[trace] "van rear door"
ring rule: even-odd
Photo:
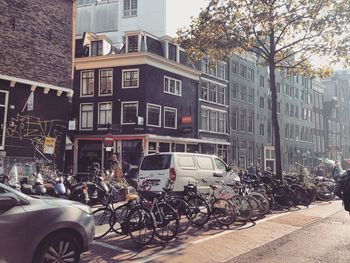
[[[169,177],[169,172],[172,162],[172,154],[157,154],[145,156],[141,164],[139,174],[139,183],[146,181],[150,182],[155,184],[151,187],[151,191],[162,191],[162,189],[165,185]]]

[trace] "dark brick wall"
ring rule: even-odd
[[[68,88],[71,88],[72,66],[72,47],[73,43],[72,39],[74,27],[73,15],[75,6],[72,0],[61,0],[57,1],[49,0],[0,0],[0,30],[1,34],[0,41],[0,74],[36,81]]]

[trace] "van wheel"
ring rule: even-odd
[[[58,233],[43,240],[39,246],[36,251],[33,259],[33,263],[65,262],[69,262],[78,263],[80,259],[81,250],[76,239],[71,235],[67,233]]]

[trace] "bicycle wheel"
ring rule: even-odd
[[[112,217],[111,218],[110,222],[111,228],[114,232],[120,235],[125,234],[127,234],[126,223],[126,219],[128,214],[129,208],[128,204],[125,204],[118,207],[114,210],[114,216]]]
[[[261,210],[259,202],[256,198],[249,194],[245,196],[250,204],[251,204],[252,210],[252,217],[251,215],[250,220],[255,221],[261,218],[262,216]]]
[[[236,210],[237,218],[240,221],[249,221],[252,216],[252,206],[246,198],[242,196],[238,195],[234,195],[231,199],[232,203],[233,202],[235,210]]]
[[[311,204],[311,200],[308,197],[308,195],[306,191],[302,186],[298,185],[292,185],[291,187],[294,192],[295,198],[295,205],[299,205],[308,206]]]
[[[256,192],[251,192],[250,195],[254,197],[254,198],[258,200],[261,209],[261,213],[263,217],[264,216],[270,211],[270,202],[268,198],[264,195],[260,193]]]
[[[294,205],[295,199],[294,201],[295,198],[293,190],[286,186],[282,185],[281,186],[277,186],[274,192],[274,199],[277,206],[282,209],[288,209]]]
[[[325,183],[322,183],[318,185],[316,189],[316,196],[319,200],[324,201],[330,201],[334,199],[335,195],[333,191],[334,191],[334,185],[329,184]]]
[[[221,225],[228,226],[234,223],[236,219],[236,214],[234,206],[232,202],[228,200],[220,198],[216,199],[212,205],[212,213],[215,218]]]
[[[179,220],[178,233],[182,233],[186,231],[191,224],[192,218],[192,216],[191,211],[189,206],[184,200],[180,199],[172,199],[174,200],[169,200],[169,204],[175,209],[179,218]]]
[[[192,215],[191,224],[198,227],[203,225],[207,223],[210,217],[210,210],[209,206],[206,201],[202,198],[198,196],[190,196],[187,201],[187,203],[189,206]]]
[[[111,220],[113,220],[114,214],[112,210],[108,207],[103,207],[96,210],[92,213],[94,218],[95,226],[95,234],[94,239],[98,239],[103,237],[111,231],[110,219]]]
[[[156,220],[156,224],[155,235],[162,241],[169,241],[175,238],[177,234],[178,231],[179,221],[178,215],[176,211],[173,207],[166,203],[158,203],[153,210],[153,214],[154,214]]]
[[[147,208],[140,206],[131,209],[127,217],[126,222],[127,232],[133,241],[137,244],[141,246],[147,245],[153,240],[155,232],[155,226],[154,217],[151,212]]]

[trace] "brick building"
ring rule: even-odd
[[[0,30],[1,34],[0,43],[1,47],[0,52],[0,164],[3,170],[10,169],[14,163],[29,163],[36,159],[41,159],[57,164],[59,169],[62,165],[64,149],[66,140],[66,123],[70,98],[73,94],[72,85],[72,71],[73,45],[75,8],[75,2],[71,0],[54,1],[48,0],[16,0],[12,1],[0,0]]]

